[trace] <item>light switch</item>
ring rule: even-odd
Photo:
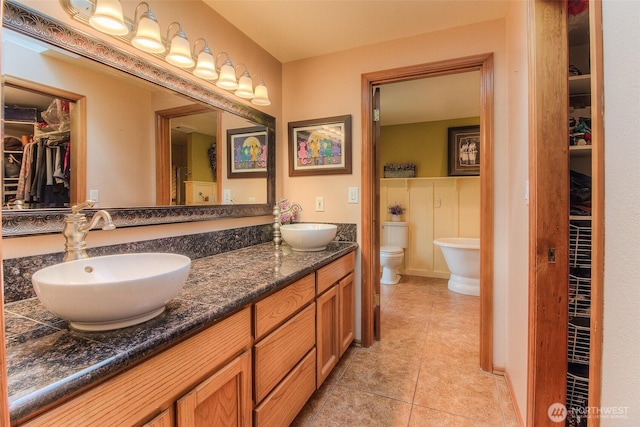
[[[324,210],[324,197],[318,196],[317,198],[316,196],[315,206],[315,210],[319,212],[323,212]]]
[[[89,191],[89,199],[93,201],[96,205],[99,201],[99,190],[95,189],[93,189]]]
[[[224,189],[223,192],[223,204],[231,204],[231,190],[229,189]]]
[[[358,202],[359,197],[358,192],[358,187],[349,187],[348,190],[348,203],[353,204],[357,204]]]

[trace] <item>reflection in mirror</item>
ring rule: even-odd
[[[203,205],[196,219],[190,210],[173,211],[155,210],[152,223],[174,222],[269,214],[275,198],[275,119],[253,108],[226,98],[214,91],[100,41],[101,49],[97,49],[95,40],[45,16],[12,2],[4,2],[5,12],[2,56],[12,60],[3,62],[3,80],[17,86],[50,94],[76,102],[72,120],[70,203],[76,203],[87,198],[97,198],[99,208],[127,209],[126,219],[120,226],[144,224],[149,215],[135,209],[183,204]],[[172,132],[178,140],[176,133],[168,129],[165,135],[156,122],[159,112],[188,107],[194,105],[201,109],[202,116],[211,122],[200,132],[182,133],[193,136],[191,145],[207,151],[192,155],[192,161],[210,165],[210,178],[204,179],[200,175],[180,181],[172,171],[171,158]],[[268,130],[268,165],[266,178],[227,179],[227,129],[265,126]],[[31,234],[27,231],[7,230],[14,227],[18,213],[3,206],[3,234]],[[206,193],[196,188],[195,194],[203,193],[202,200],[193,199],[187,204],[187,184],[192,185],[202,182],[209,182]],[[31,215],[40,215],[39,221],[52,219],[53,214],[34,209],[29,214],[19,213],[20,221],[36,221]],[[199,128],[176,116],[167,118],[167,129],[185,127]],[[7,100],[5,105],[21,105],[17,100]],[[217,207],[211,205],[227,202],[234,206]],[[202,134],[207,142],[194,143]],[[216,174],[210,164],[215,157]],[[175,186],[180,182],[181,199]],[[55,37],[61,31],[68,37]],[[57,231],[61,226],[57,223],[52,230]],[[51,232],[48,224],[42,232]],[[63,45],[73,39],[74,45]]]

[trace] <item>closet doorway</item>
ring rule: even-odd
[[[70,137],[63,142],[70,147],[67,166],[69,172],[65,176],[63,180],[69,184],[65,191],[60,185],[61,191],[65,193],[63,197],[54,192],[54,197],[39,195],[31,201],[25,201],[21,208],[54,208],[67,207],[77,204],[86,200],[87,193],[86,172],[86,153],[87,149],[86,134],[86,98],[82,95],[77,94],[64,90],[9,76],[5,76],[3,93],[4,103],[3,107],[16,108],[19,114],[33,110],[37,112],[34,120],[21,116],[15,121],[5,116],[4,120],[5,130],[5,137],[12,136],[20,140],[34,141],[34,137],[54,139],[58,136],[67,133]],[[54,100],[68,101],[69,125],[64,127],[65,131],[61,132],[62,124],[58,127],[47,126],[41,114],[49,108]],[[3,172],[3,205],[9,202],[8,208],[12,208],[17,194],[13,193],[14,188],[8,189],[7,185],[11,180],[7,178],[7,174]],[[45,195],[53,193],[43,189]],[[24,142],[19,151],[24,151]],[[54,141],[50,141],[50,145],[54,146]],[[48,182],[44,189],[50,187]],[[55,113],[50,119],[55,119]]]
[[[380,162],[376,126],[374,119],[374,87],[384,84],[473,71],[478,71],[480,75],[480,143],[482,155],[480,169],[481,205],[480,216],[481,260],[480,323],[480,367],[487,372],[493,369],[493,193],[493,54],[484,54],[473,56],[364,74],[361,79],[362,105],[362,135],[363,139],[362,174],[362,232],[362,344],[366,347],[371,346],[375,338],[376,325],[380,325],[379,295],[380,289],[380,265],[379,258],[380,234]]]

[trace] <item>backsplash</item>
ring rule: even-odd
[[[164,238],[86,249],[90,257],[126,253],[151,252],[169,252],[182,254],[194,259],[206,257],[271,241],[273,228],[271,224],[260,225],[189,235]],[[62,262],[64,255],[63,251],[55,253],[3,260],[4,290],[4,302],[8,303],[36,297],[31,282],[31,275],[39,269]],[[356,224],[337,224],[338,228],[335,240],[356,242],[357,230]]]

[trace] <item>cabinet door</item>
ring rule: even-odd
[[[251,385],[251,360],[250,351],[247,351],[218,371],[177,402],[177,425],[187,427],[230,426],[250,426],[252,414]]]
[[[316,315],[317,379],[317,388],[319,388],[336,364],[339,358],[338,324],[339,320],[338,314],[339,310],[337,285],[336,284],[316,299],[317,308]]]
[[[338,300],[339,304],[339,354],[342,356],[353,340],[355,336],[355,287],[354,274],[352,272],[344,278],[340,280],[338,286],[339,296]]]
[[[162,413],[143,425],[142,427],[174,427],[174,413],[173,408],[171,408],[162,412]]]

